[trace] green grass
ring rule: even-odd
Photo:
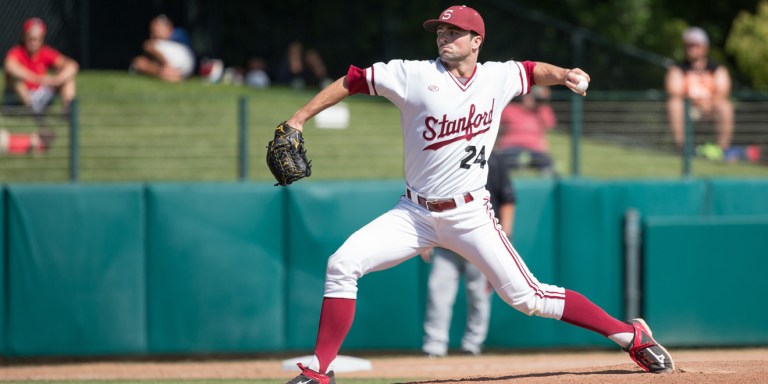
[[[604,179],[653,178],[673,179],[681,177],[683,170],[683,164],[680,156],[666,152],[656,151],[640,148],[634,148],[587,139],[582,141],[581,153],[582,157],[581,168],[581,176]],[[691,176],[704,178],[711,177],[738,177],[742,178],[761,177],[768,177],[768,166],[764,165],[745,163],[728,163],[708,160],[703,158],[693,158],[691,162]],[[549,137],[553,156],[556,160],[556,166],[560,174],[570,174],[571,166],[570,136],[560,133],[552,133]]]
[[[259,90],[220,84],[208,84],[196,78],[180,84],[168,84],[152,79],[120,72],[86,71],[79,76],[80,124],[79,179],[87,182],[150,181],[233,181],[238,179],[237,133],[238,121],[238,97],[248,97],[248,180],[271,181],[272,177],[265,165],[265,147],[276,124],[286,119],[315,94],[316,90],[297,91],[281,87]],[[350,110],[350,129],[315,129],[312,120],[307,124],[306,137],[309,157],[314,162],[312,180],[329,179],[401,179],[403,149],[398,110],[383,98],[356,96],[344,100]],[[610,143],[582,140],[581,176],[597,178],[679,178],[683,164],[678,156],[650,150],[628,148]],[[0,182],[60,182],[69,179],[69,134],[67,120],[54,117],[47,122],[57,133],[57,141],[48,153],[36,156],[0,156]],[[768,167],[748,164],[726,164],[697,159],[692,162],[693,177],[768,177]],[[552,152],[561,175],[570,175],[570,139],[565,133],[550,133]],[[32,119],[0,116],[0,126],[16,132],[30,131],[36,128]]]

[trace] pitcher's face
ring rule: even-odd
[[[441,25],[437,27],[436,36],[436,41],[440,58],[446,62],[460,62],[469,56],[473,50],[473,39],[470,31],[459,29],[449,25]]]

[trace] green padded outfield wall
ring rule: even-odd
[[[578,291],[613,315],[621,318],[624,312],[623,281],[623,228],[624,214],[628,208],[636,208],[644,215],[683,216],[703,215],[706,211],[707,183],[703,180],[688,180],[598,181],[586,179],[562,180],[559,185],[557,244],[556,280],[551,283]],[[614,345],[610,341],[596,334],[573,327],[560,327],[564,331],[558,335],[564,345]]]
[[[762,179],[754,179],[750,180],[740,179],[720,179],[710,181],[710,196],[711,214],[716,216],[731,215],[768,215],[768,180]]]
[[[7,351],[18,356],[39,355],[84,355],[146,353],[144,200],[142,185],[73,185],[8,185],[8,283]]]
[[[648,272],[644,280],[646,317],[652,320],[655,333],[671,346],[736,346],[768,344],[767,310],[764,304],[768,293],[768,281],[765,276],[768,268],[768,215],[758,216],[701,217],[687,218],[650,217],[645,220],[645,267]]]
[[[310,354],[315,343],[320,309],[323,297],[325,271],[328,257],[355,231],[396,205],[404,191],[404,184],[401,180],[393,181],[349,181],[300,183],[288,187],[287,227],[290,232],[287,253],[288,299],[286,303],[287,348],[293,350],[299,349]],[[418,256],[393,268],[368,274],[359,280],[359,292],[354,323],[341,351],[347,348],[420,348],[424,293],[420,283],[420,269],[423,264]]]
[[[208,184],[153,184],[147,187],[148,215],[148,265],[149,351],[155,353],[187,353],[276,351],[284,347],[285,321],[283,317],[284,288],[283,225],[284,194],[269,183],[214,183]]]
[[[0,349],[6,356],[48,356],[281,352],[311,353],[315,340],[327,258],[355,231],[395,205],[403,192],[402,180],[388,181],[314,181],[277,189],[268,183],[44,184],[6,186],[0,210],[0,258],[0,290]],[[616,316],[623,315],[623,218],[627,208],[638,208],[646,225],[645,317],[672,346],[767,344],[764,310],[746,313],[741,310],[765,296],[765,248],[768,182],[759,180],[605,181],[570,179],[515,181],[519,196],[513,244],[539,280],[578,290]],[[421,345],[428,265],[416,257],[399,266],[362,277],[355,323],[342,349],[419,349]],[[554,320],[526,317],[494,297],[488,348],[616,347],[604,338]],[[457,308],[452,335],[456,347],[463,327],[465,308]],[[712,280],[717,278],[738,290],[714,290]],[[683,297],[668,299],[668,291],[675,290]],[[676,319],[692,319],[689,327]],[[456,305],[466,305],[461,294]],[[728,265],[716,264],[727,257]]]

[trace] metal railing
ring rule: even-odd
[[[54,145],[48,153],[25,156],[0,155],[0,182],[73,181],[140,181],[271,180],[262,157],[277,115],[284,116],[279,107],[243,96],[238,98],[196,98],[167,100],[162,98],[102,98],[74,101],[68,119],[52,116],[47,124],[58,132]],[[686,119],[686,142],[682,152],[674,145],[667,121],[665,101],[656,94],[632,95],[592,92],[587,98],[566,96],[553,98],[552,105],[558,119],[557,127],[550,135],[553,156],[563,176],[647,177],[656,175],[678,177],[698,176],[698,168],[708,166],[723,175],[731,174],[735,168],[704,159],[698,149],[716,140],[713,126]],[[317,159],[313,179],[366,178],[402,178],[402,141],[397,110],[387,103],[372,106],[383,111],[381,121],[372,121],[355,105],[350,106],[353,128],[345,130],[323,130],[312,128],[306,132],[310,159]],[[751,168],[741,169],[739,175],[768,176],[768,163],[763,163],[768,155],[768,98],[744,98],[735,101],[736,117],[734,144],[762,151],[762,158]],[[16,132],[33,132],[37,121],[29,117],[0,115],[0,128]],[[624,168],[617,174],[607,174],[597,169],[606,164]],[[646,164],[657,159],[668,159],[666,163]],[[639,152],[643,157],[634,160],[630,155]],[[657,167],[649,171],[642,167]],[[679,166],[679,172],[669,171]]]
[[[692,107],[688,100],[685,104],[685,140],[681,149],[674,144],[668,120],[665,98],[657,93],[608,93],[592,92],[587,98],[573,97],[560,97],[551,102],[558,119],[557,132],[569,136],[569,160],[571,176],[593,175],[589,168],[585,169],[586,164],[594,164],[597,156],[605,155],[595,150],[595,145],[607,145],[619,148],[617,154],[641,151],[659,158],[669,157],[678,159],[680,177],[698,176],[697,168],[709,175],[713,173],[725,176],[737,171],[742,175],[768,176],[765,171],[768,164],[768,98],[745,95],[733,99],[735,111],[735,126],[732,146],[738,151],[754,151],[754,155],[761,158],[739,158],[726,165],[718,156],[710,156],[706,149],[716,150],[717,126],[711,118],[692,119]],[[650,172],[638,173],[629,168],[626,176],[649,176]],[[749,168],[737,170],[738,165],[749,165]],[[665,176],[671,176],[667,169],[660,173]],[[605,162],[611,162],[617,159],[606,157]],[[593,145],[586,147],[585,139]]]

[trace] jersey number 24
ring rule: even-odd
[[[472,164],[480,164],[480,168],[484,168],[487,162],[486,157],[485,150],[485,146],[482,146],[478,153],[476,146],[469,146],[465,148],[465,152],[468,154],[461,160],[460,164],[460,168],[466,169],[470,168]]]

